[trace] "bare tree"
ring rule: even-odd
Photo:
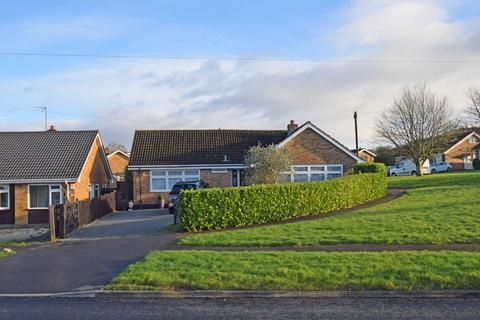
[[[290,171],[291,167],[292,161],[286,149],[278,149],[277,146],[273,144],[265,147],[259,146],[250,147],[245,158],[245,166],[247,167],[246,174],[246,185],[255,184],[275,184],[283,172]]]
[[[408,157],[412,159],[417,166],[418,170],[417,174],[422,175],[421,166],[429,157],[433,153],[438,151],[447,141],[449,136],[456,127],[456,121],[446,98],[447,97],[439,98],[427,88],[425,84],[419,84],[412,88],[406,86],[402,92],[400,97],[396,99],[391,107],[382,113],[377,123],[377,133],[383,138],[398,148],[402,149]]]
[[[480,122],[480,88],[472,87],[467,90],[467,95],[470,101],[468,102],[470,102],[465,111],[469,121],[468,122],[472,122],[475,124],[479,124]]]
[[[122,152],[127,152],[127,148],[123,145],[116,142],[117,141],[111,141],[107,146],[107,147],[111,153],[117,150],[124,151]]]

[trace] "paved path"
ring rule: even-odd
[[[94,238],[117,237],[139,235],[148,235],[157,234],[161,228],[169,224],[173,223],[173,216],[169,214],[167,209],[148,210],[128,211],[114,213],[97,220],[86,226],[76,230],[69,235],[68,239],[85,239]]]
[[[18,249],[18,253],[10,257],[0,259],[0,293],[7,294],[56,293],[62,292],[81,291],[101,288],[120,272],[130,264],[141,259],[152,250],[162,249],[165,244],[173,241],[174,234],[158,234],[159,229],[172,221],[172,216],[163,214],[158,210],[123,212],[108,216],[80,230],[73,235],[72,239],[58,243]]]
[[[100,319],[104,320],[131,319],[237,319],[301,319],[355,319],[366,320],[387,319],[391,320],[402,319],[427,319],[444,320],[467,319],[478,320],[480,316],[480,299],[476,298],[466,299],[444,298],[440,299],[422,298],[369,299],[335,298],[314,299],[309,298],[251,299],[109,299],[85,298],[23,299],[16,298],[12,299],[0,299],[0,319],[18,320],[71,319]]]

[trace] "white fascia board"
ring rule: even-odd
[[[277,145],[277,148],[281,148],[285,146],[289,142],[299,135],[304,131],[309,128],[334,145],[345,153],[352,158],[358,162],[365,162],[365,161],[350,151],[350,150],[317,127],[310,122],[308,122],[303,125],[297,130]]]
[[[480,135],[478,134],[474,131],[472,131],[472,132],[456,143],[444,152],[444,154],[448,153],[449,152],[453,149],[459,144],[463,142],[470,137],[470,136],[475,135],[480,139]]]
[[[162,169],[183,169],[181,168],[190,169],[216,169],[220,168],[225,169],[242,169],[246,168],[244,164],[212,164],[199,164],[197,165],[152,165],[132,166],[128,166],[128,170],[139,170]]]
[[[17,180],[0,180],[0,184],[30,184],[49,183],[75,183],[79,181],[78,179],[27,179],[19,179]]]
[[[119,153],[129,158],[130,158],[130,155],[125,152],[124,152],[121,150],[118,150],[114,151],[114,152],[107,155],[107,158],[116,154],[117,153]]]

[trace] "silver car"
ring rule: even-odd
[[[430,164],[430,173],[447,172],[451,171],[452,170],[452,166],[447,162],[435,162]]]

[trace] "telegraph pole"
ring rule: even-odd
[[[358,137],[358,132],[357,117],[357,113],[358,112],[354,111],[354,116],[353,114],[355,126],[355,135],[356,151],[356,152],[357,157],[359,152]]]

